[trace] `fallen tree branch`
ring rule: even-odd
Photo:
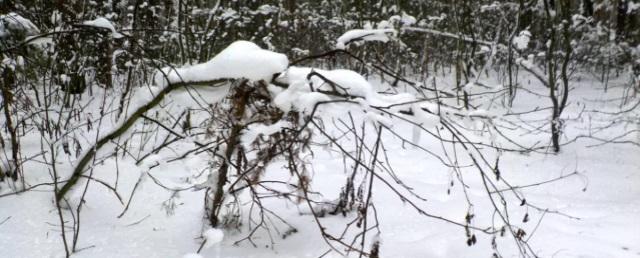
[[[77,182],[82,176],[83,171],[88,164],[95,156],[98,150],[102,148],[106,144],[111,141],[116,139],[128,131],[135,123],[139,119],[148,111],[155,107],[163,100],[166,95],[175,90],[187,86],[200,86],[204,85],[208,86],[212,85],[221,86],[217,84],[230,81],[232,79],[217,79],[217,80],[197,82],[186,82],[170,83],[148,102],[140,107],[120,124],[117,128],[108,134],[100,138],[88,151],[84,153],[82,157],[74,168],[72,175],[68,180],[56,194],[56,200],[61,200]]]

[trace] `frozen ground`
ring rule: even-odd
[[[601,142],[584,138],[563,147],[562,152],[556,155],[536,153],[503,153],[500,159],[502,175],[514,185],[523,186],[547,181],[576,172],[580,174],[546,184],[524,188],[521,192],[526,196],[527,202],[548,211],[543,212],[514,203],[509,215],[518,222],[528,213],[531,220],[524,225],[533,248],[540,257],[640,257],[640,147],[629,144],[608,144],[592,146]],[[203,227],[203,191],[185,191],[176,196],[147,179],[136,194],[128,211],[122,218],[117,218],[124,208],[111,191],[93,184],[87,195],[87,202],[82,211],[79,250],[73,257],[182,257],[199,249]],[[381,257],[492,257],[491,238],[478,232],[478,243],[470,247],[466,243],[467,238],[462,228],[422,216],[408,205],[404,204],[387,188],[376,181],[373,196],[381,226]],[[64,257],[58,215],[54,205],[51,189],[44,186],[22,194],[0,197],[0,257]],[[297,206],[286,201],[274,199],[265,202],[299,230],[284,240],[273,231],[274,245],[266,232],[260,231],[254,240],[258,246],[254,247],[247,241],[233,245],[247,234],[246,230],[227,230],[223,241],[203,251],[201,257],[319,257],[329,249],[321,238],[315,222],[304,205]],[[454,174],[418,149],[402,145],[398,140],[388,136],[385,145],[399,178],[425,198],[426,202],[413,200],[428,212],[463,222],[468,208],[459,182],[450,187]],[[614,87],[605,94],[596,82],[576,83],[571,96],[572,104],[564,116],[568,119],[566,140],[588,132],[588,127],[604,115],[580,112],[583,110],[619,110],[619,101],[607,101],[621,96],[621,89]],[[318,149],[313,160],[313,190],[324,193],[323,199],[335,199],[346,177],[340,155]],[[112,184],[118,174],[117,189],[126,201],[141,172],[141,168],[126,158],[117,160],[109,159],[94,169],[94,176]],[[198,173],[203,161],[196,159],[163,166],[149,173],[166,185],[177,187],[185,184],[185,178]],[[463,170],[476,217],[474,224],[482,227],[492,220],[489,205],[476,170]],[[550,106],[549,100],[533,93],[546,93],[533,82],[524,86],[533,92],[521,90],[512,113]],[[46,167],[31,162],[25,171],[31,184],[50,182],[51,178]],[[550,111],[546,110],[515,117],[504,117],[526,127],[522,121],[542,126]],[[354,218],[352,214],[346,216],[330,216],[321,219],[332,233],[340,232],[343,224]],[[548,142],[548,135],[508,131],[510,136],[524,143]],[[518,256],[512,239],[505,237],[495,240],[504,258]],[[282,162],[270,165],[268,177],[287,180],[289,173],[282,168]],[[439,152],[439,143],[423,135],[420,144],[425,148]],[[639,128],[618,126],[602,134],[613,136]],[[412,134],[412,126],[397,124],[395,128],[408,137]],[[35,136],[22,144],[39,150],[39,139]],[[488,112],[498,115],[507,112],[493,105]],[[0,195],[10,192],[5,182],[1,184]],[[489,137],[485,135],[472,135],[477,138]],[[339,257],[333,253],[324,257]],[[480,125],[469,122],[470,127]]]

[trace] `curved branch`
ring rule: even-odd
[[[114,130],[108,134],[100,138],[88,151],[84,153],[78,164],[74,168],[72,175],[69,179],[56,194],[56,200],[61,200],[77,182],[82,175],[85,168],[94,157],[99,149],[109,142],[116,139],[128,131],[135,123],[139,119],[147,112],[159,104],[167,94],[174,90],[190,85],[207,85],[218,84],[229,81],[231,79],[219,79],[215,80],[198,82],[186,82],[170,83],[163,89],[151,100],[137,109],[134,113],[127,118]]]

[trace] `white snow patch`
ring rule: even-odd
[[[281,77],[290,84],[299,83],[308,83],[307,87],[310,91],[312,87],[314,91],[335,91],[342,94],[348,94],[352,96],[361,97],[367,99],[371,97],[375,93],[370,83],[361,75],[353,71],[344,69],[328,70],[317,69],[306,67],[290,67]],[[314,75],[307,80],[308,75],[313,72],[317,73],[334,83],[336,85],[332,85],[324,80],[319,76]]]
[[[251,143],[255,141],[260,135],[269,136],[280,131],[284,128],[290,127],[289,121],[281,120],[271,125],[259,124],[252,124],[247,127],[243,132],[241,138],[241,142],[243,146],[248,149]]]
[[[416,105],[413,109],[416,120],[416,124],[417,123],[422,127],[426,129],[431,129],[437,127],[440,123],[440,118],[438,115],[432,114],[423,110],[420,106],[421,105]]]
[[[296,104],[298,108],[298,110],[300,110],[306,113],[311,113],[316,106],[319,103],[329,101],[331,100],[330,97],[322,93],[316,92],[309,92],[309,93],[301,95],[298,99],[298,103]]]
[[[145,171],[147,171],[151,169],[153,167],[165,163],[164,157],[160,156],[162,155],[153,154],[146,158],[139,166],[140,167]]]
[[[499,9],[500,8],[500,4],[497,2],[493,2],[492,4],[488,5],[482,5],[480,8],[480,12],[494,11]]]
[[[162,71],[156,74],[156,85],[166,86],[167,79],[171,83],[186,82],[184,83],[195,82],[210,81],[220,79],[237,79],[244,78],[253,81],[265,80],[269,81],[274,74],[284,71],[288,65],[288,58],[282,54],[262,49],[257,45],[248,41],[236,41],[230,45],[209,61],[204,63],[194,65],[190,67],[174,68],[167,67],[162,69]]]
[[[523,50],[527,49],[530,39],[532,35],[531,34],[528,30],[524,30],[520,32],[518,36],[517,36],[513,39],[513,43],[518,50]]]
[[[368,112],[365,116],[366,120],[367,120],[371,122],[375,125],[380,125],[388,128],[392,128],[393,126],[393,122],[391,118],[372,112]]]
[[[334,99],[347,99],[351,101],[346,105],[362,108],[366,110],[372,107],[389,107],[389,112],[396,112],[407,107],[401,103],[409,103],[416,100],[415,96],[405,93],[386,95],[380,94],[374,90],[374,88],[363,76],[353,71],[344,69],[330,70],[315,69],[307,67],[290,67],[287,71],[281,74],[276,81],[290,85],[287,89],[270,91],[275,95],[274,103],[277,107],[286,112],[292,110],[296,110],[304,112],[311,112],[317,103]],[[342,102],[331,103],[331,106],[345,104]],[[348,110],[346,109],[341,107],[340,110]]]
[[[627,10],[627,14],[630,14],[639,9],[640,9],[640,3],[638,3],[631,1],[627,1],[628,3]]]
[[[402,12],[402,15],[395,15],[390,17],[389,20],[391,22],[395,22],[400,23],[400,26],[410,26],[416,24],[417,20],[415,17],[410,15],[405,12]]]
[[[214,245],[219,243],[223,240],[224,236],[224,232],[222,230],[214,228],[208,228],[203,234],[203,238],[205,239],[205,243],[203,247],[204,249],[208,249]]]
[[[340,69],[336,70],[327,70],[315,69],[307,67],[291,67],[277,79],[279,81],[289,84],[288,88],[275,96],[274,101],[276,106],[286,112],[293,109],[298,111],[311,112],[317,103],[331,100],[329,94],[348,96],[365,99],[370,105],[372,100],[376,98],[378,94],[373,89],[370,83],[363,77],[359,74],[353,71]],[[320,75],[308,76],[314,72]],[[322,77],[331,82],[325,81]]]
[[[107,19],[103,17],[99,17],[95,19],[89,21],[85,21],[81,24],[88,26],[99,28],[109,29],[112,33],[112,37],[115,38],[121,38],[124,36],[118,32],[117,31],[111,22]]]
[[[21,31],[25,32],[30,35],[41,32],[40,31],[37,26],[28,19],[14,12],[9,13],[4,15],[0,15],[0,38],[8,36],[11,32],[7,30]]]
[[[392,29],[394,28],[392,23],[386,20],[381,20],[377,25],[377,29]]]
[[[397,30],[389,28],[384,29],[356,29],[348,31],[341,35],[337,40],[336,49],[345,49],[348,44],[355,41],[375,41],[386,42],[390,40],[390,35],[395,35]]]
[[[204,257],[199,254],[195,253],[187,253],[189,254],[185,254],[185,255],[181,257],[184,258],[202,258]]]

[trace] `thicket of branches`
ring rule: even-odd
[[[269,198],[280,198],[307,205],[331,251],[377,258],[379,243],[372,240],[379,223],[372,198],[374,182],[388,188],[424,216],[459,226],[471,245],[476,243],[476,234],[510,235],[522,256],[536,256],[521,225],[529,220],[507,216],[513,202],[525,209],[554,212],[528,203],[523,193],[501,177],[498,152],[557,152],[574,138],[563,141],[563,112],[568,105],[577,72],[590,73],[607,85],[610,79],[628,77],[621,105],[635,104],[640,86],[640,18],[635,3],[623,0],[417,1],[307,1],[295,0],[263,1],[139,1],[0,1],[0,35],[2,110],[2,148],[0,174],[1,187],[11,187],[11,195],[46,186],[54,193],[66,255],[78,251],[83,203],[89,187],[106,187],[122,202],[124,215],[145,177],[175,193],[188,190],[205,190],[205,223],[213,227],[248,227],[246,241],[253,243],[252,235],[258,230],[275,231],[285,238],[297,230],[262,201]],[[385,94],[411,93],[418,100],[390,105],[362,105],[362,96],[350,94],[343,86],[312,70],[306,78],[332,87],[317,92],[329,97],[309,110],[283,110],[274,103],[273,88],[287,89],[292,85],[276,73],[271,81],[236,79],[171,84],[142,105],[136,105],[137,95],[155,84],[160,68],[189,66],[209,60],[235,40],[249,40],[267,49],[287,55],[291,65],[305,65],[323,69],[348,68],[389,87]],[[397,177],[387,157],[385,137],[397,139],[440,161],[443,169],[451,169],[463,186],[466,167],[473,167],[481,178],[497,222],[492,225],[475,226],[472,202],[464,219],[442,217],[425,208],[419,195]],[[525,146],[501,132],[506,129],[489,115],[472,113],[485,97],[472,88],[489,88],[480,78],[490,74],[498,76],[504,86],[497,95],[505,108],[513,105],[522,86],[518,73],[529,73],[548,88],[549,118],[540,141],[548,144]],[[324,145],[341,154],[348,175],[337,201],[321,202],[311,187],[310,160],[316,147]],[[206,182],[179,189],[165,186],[149,173],[156,167],[195,155],[207,156]],[[94,165],[108,159],[129,159],[144,168],[134,189],[123,190],[94,176]],[[389,27],[398,30],[389,43],[352,41],[345,49],[336,49],[335,39],[349,29]],[[373,123],[361,118],[363,113],[374,113],[397,122],[412,125],[422,134],[442,142],[438,150],[426,149],[381,120]],[[340,235],[326,231],[321,216],[357,214]],[[247,143],[242,141],[243,132],[256,125],[271,125],[282,122],[289,126],[267,136],[260,136]],[[481,121],[483,130],[500,140],[476,141],[467,136],[474,132],[459,123],[461,119]],[[29,163],[46,163],[52,183],[30,184]],[[292,182],[265,180],[268,164],[284,161]],[[151,159],[180,142],[188,142],[191,147],[160,163]],[[352,107],[348,115],[339,118],[317,114],[327,106],[337,105]],[[166,95],[188,93],[194,103],[185,108],[165,101]],[[98,18],[105,18],[115,27],[113,31],[85,23]],[[438,86],[435,76],[454,75],[454,87]],[[606,139],[591,137],[606,143],[617,142],[639,144],[622,135]],[[437,117],[437,127],[429,127],[422,123],[424,117]],[[615,117],[634,112],[636,104],[619,113],[605,113]],[[632,115],[615,123],[638,124]],[[206,90],[217,93],[217,102],[204,97]],[[39,152],[25,151],[25,145],[40,145]],[[113,126],[113,131],[101,132],[103,125]]]

